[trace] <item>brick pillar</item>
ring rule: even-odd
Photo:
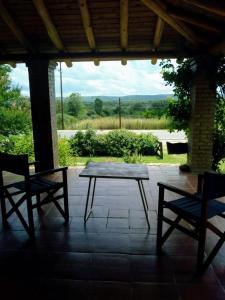
[[[50,169],[56,167],[58,164],[57,133],[56,120],[55,93],[55,88],[54,71],[56,64],[48,61],[36,60],[31,61],[27,62],[29,77],[31,106],[33,130],[34,143],[35,159],[41,163],[38,167],[38,171]]]
[[[216,65],[216,60],[210,57],[206,57],[197,60],[195,66],[195,74],[192,85],[191,102],[192,110],[190,123],[189,128],[190,128],[189,137],[189,148],[188,163],[190,166],[192,172],[197,173],[201,173],[207,170],[211,169],[212,161],[213,133],[216,96],[216,87],[215,83]]]

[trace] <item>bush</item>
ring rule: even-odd
[[[58,147],[59,165],[62,166],[67,166],[72,164],[72,156],[70,144],[69,145],[68,139],[64,138],[62,138],[58,140]]]
[[[151,134],[143,134],[139,135],[134,133],[127,130],[115,130],[110,132],[106,134],[97,135],[94,130],[87,130],[86,133],[79,131],[69,140],[72,155],[87,156],[115,156],[119,157],[128,156],[135,154],[148,155],[156,155],[159,148],[159,142],[157,138]]]
[[[139,152],[137,136],[135,133],[125,130],[121,129],[123,130],[114,130],[110,132],[106,135],[108,155],[121,157],[122,156],[128,152],[131,154],[135,152],[135,151]]]
[[[30,134],[24,135],[12,135],[8,137],[1,137],[0,142],[0,147],[1,151],[6,152],[12,154],[28,154],[29,159],[30,161],[34,161],[34,157],[33,138],[31,132]]]
[[[139,154],[144,155],[156,155],[159,150],[159,146],[160,146],[158,138],[151,134],[141,134],[139,135],[138,135],[139,153]]]
[[[86,132],[78,131],[69,141],[71,149],[73,155],[78,156],[76,155],[83,156],[93,156],[95,153],[96,133],[94,130],[89,129]]]

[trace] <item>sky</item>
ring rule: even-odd
[[[100,66],[95,66],[93,62],[74,62],[72,68],[69,68],[62,62],[62,74],[63,94],[64,98],[74,92],[79,93],[83,96],[114,96],[137,95],[172,94],[172,88],[166,85],[160,73],[161,68],[158,61],[156,65],[152,65],[150,60],[141,60],[137,61],[128,61],[126,66],[123,66],[120,61],[100,62]],[[29,96],[29,89],[28,72],[25,64],[17,64],[17,67],[11,73],[12,84],[20,87],[23,95]],[[55,82],[56,96],[60,96],[60,86],[59,63],[55,71]]]

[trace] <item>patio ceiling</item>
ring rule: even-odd
[[[0,0],[0,61],[5,62],[15,62],[24,61],[33,57],[62,60],[68,59],[75,60],[93,60],[97,66],[101,60],[121,60],[122,64],[126,64],[126,59],[152,59],[153,65],[160,58],[190,56],[196,54],[204,55],[208,53],[215,54],[225,54],[225,5],[222,1],[188,0],[167,0],[163,1],[153,0],[73,0]],[[70,61],[66,60],[67,65],[70,66]]]

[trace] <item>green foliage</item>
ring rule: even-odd
[[[97,98],[96,98],[94,102],[95,112],[99,115],[101,115],[103,110],[103,103],[101,99]]]
[[[72,159],[72,155],[70,145],[68,139],[64,138],[62,138],[58,140],[58,147],[59,165],[62,166],[66,166],[71,165]]]
[[[123,156],[126,151],[130,151],[128,152],[133,153],[136,151],[139,151],[139,146],[137,142],[136,135],[135,133],[126,130],[120,129],[122,130],[114,130],[109,132],[106,137],[107,143],[107,147],[109,155],[113,156],[117,156],[119,157]]]
[[[34,156],[33,139],[32,134],[22,134],[18,135],[11,135],[7,137],[5,136],[0,136],[0,151],[13,154],[28,154],[28,156],[30,161],[34,161]]]
[[[137,135],[138,141],[139,154],[144,155],[156,155],[159,150],[159,142],[158,138],[153,135],[149,133],[147,134],[143,134]]]
[[[93,130],[90,129],[84,132],[80,131],[78,131],[69,141],[71,147],[72,153],[72,154],[76,156],[77,155],[91,156],[94,155],[95,149],[96,136],[96,132]]]
[[[81,97],[80,94],[76,93],[72,93],[68,98],[67,97],[64,104],[65,110],[65,112],[75,117],[81,117],[85,112],[85,108]]]
[[[219,166],[221,159],[222,161],[225,157],[225,98],[224,98],[219,95],[217,97],[216,111],[215,116],[215,124],[213,150],[213,157],[212,168],[216,170]]]
[[[64,123],[64,127],[67,128],[72,129],[76,128],[77,120],[78,119],[70,115],[66,114],[63,115]],[[57,128],[62,129],[62,118],[61,114],[56,114],[57,122]]]
[[[190,117],[191,113],[190,96],[191,79],[193,75],[191,68],[191,59],[188,59],[178,64],[176,70],[169,60],[162,62],[162,71],[163,77],[167,84],[173,86],[173,90],[175,95],[179,99],[175,100],[169,100],[169,104],[167,114],[172,120],[172,125],[171,129],[175,129],[188,131],[188,124]],[[213,149],[213,158],[212,167],[214,170],[218,170],[220,163],[225,157],[225,58],[222,58],[219,60],[216,77],[217,93],[217,100],[215,117],[214,124]],[[211,77],[211,74],[207,75]]]
[[[19,87],[12,87],[10,77],[11,68],[7,65],[0,65],[0,121],[1,119],[0,126],[0,135],[20,134],[27,133],[31,130],[30,103],[26,97],[21,96]]]
[[[13,135],[16,134],[21,134],[28,133],[31,129],[31,120],[30,115],[27,114],[22,111],[15,109],[10,109],[2,107],[0,109],[0,121],[1,119],[0,126],[0,134],[7,136],[11,134]]]
[[[139,155],[141,154],[146,155],[156,155],[159,147],[159,142],[157,138],[150,134],[146,134],[139,135],[134,133],[127,130],[113,130],[106,134],[97,135],[94,130],[87,130],[86,132],[78,131],[73,137],[69,139],[71,149],[71,153],[76,156],[93,156],[97,155],[102,156],[115,156],[117,157],[130,156],[136,153]]]
[[[11,84],[10,74],[11,70],[12,70],[10,66],[6,65],[0,65],[0,103],[1,107],[3,104],[4,106],[9,108],[13,102],[17,100],[20,95],[20,89],[17,87],[12,87]]]
[[[170,126],[170,130],[173,131],[174,129],[179,130],[184,130],[186,133],[188,129],[188,123],[190,118],[191,110],[191,106],[190,99],[184,98],[180,98],[179,100],[171,98],[169,98],[168,101],[168,106],[166,114],[171,120]]]
[[[191,68],[191,63],[192,59],[187,59],[182,61],[182,62],[177,64],[176,68],[171,62],[171,60],[166,60],[161,62],[160,65],[162,68],[162,76],[166,83],[166,85],[169,85],[173,87],[173,91],[175,96],[179,99],[190,99],[191,78],[192,79],[193,77],[193,72]]]
[[[123,157],[124,162],[127,163],[134,163],[132,164],[139,163],[143,163],[143,159],[142,155],[141,155],[136,152],[132,154],[128,153],[126,153]]]

